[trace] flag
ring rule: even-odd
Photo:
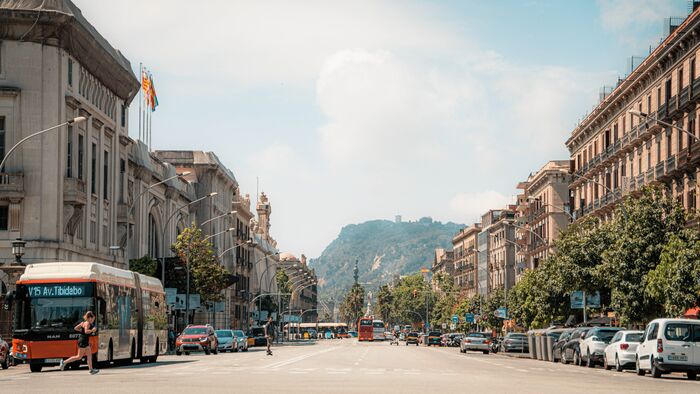
[[[151,111],[154,112],[158,105],[158,100],[153,81],[152,76],[152,75],[149,71],[148,75],[149,85],[148,83],[149,89],[149,94]]]
[[[144,101],[146,104],[146,106],[150,106],[150,102],[151,98],[150,99],[151,87],[151,80],[149,76],[149,74],[145,68],[143,68],[142,72],[141,81],[141,85],[144,97]]]

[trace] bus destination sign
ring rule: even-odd
[[[51,284],[31,285],[27,285],[27,292],[30,297],[47,297],[51,298],[70,297],[77,297],[92,296],[92,283],[67,283],[65,284]]]

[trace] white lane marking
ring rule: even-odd
[[[281,367],[301,361],[317,355],[323,354],[338,349],[335,347],[331,347],[317,352],[303,355],[299,356],[286,360],[275,363],[262,367],[268,369],[277,369]]]

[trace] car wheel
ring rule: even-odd
[[[217,353],[218,355],[218,348],[214,347],[216,348],[212,349],[212,353],[216,355]]]
[[[231,351],[235,352],[239,352],[239,347],[237,346]]]
[[[587,350],[587,357],[586,366],[590,368],[594,368],[595,367],[595,363],[591,357],[590,353]]]
[[[483,351],[482,353],[487,355],[488,353],[489,355],[489,351],[487,350]]]
[[[604,355],[603,366],[605,370],[611,370],[612,368],[612,366],[610,366],[607,359],[607,355]]]
[[[640,376],[644,376],[645,375],[645,371],[642,369],[641,368],[639,362],[639,358],[636,358],[636,364],[635,366],[636,374]]]
[[[9,367],[8,359],[6,359],[10,357],[6,357],[6,358],[0,365],[1,368],[4,369],[8,369]]]
[[[652,377],[655,378],[660,378],[662,374],[661,371],[656,364],[653,358],[650,359],[651,370],[650,372]]]
[[[622,366],[619,361],[618,355],[616,353],[615,358],[615,370],[618,372],[622,372],[623,370]]]
[[[184,352],[184,354],[188,356],[189,354],[190,356],[190,352]]]
[[[181,356],[182,354],[182,352],[178,350],[175,352],[177,356]]]
[[[687,376],[688,380],[697,380],[697,372],[691,371],[689,372],[687,372]]]
[[[245,352],[247,352],[248,351],[248,347],[247,346],[242,350]]]

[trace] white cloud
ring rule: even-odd
[[[507,196],[496,191],[491,190],[480,192],[466,192],[455,195],[450,201],[450,206],[454,212],[458,213],[462,217],[473,220],[479,220],[481,215],[490,209],[496,209],[505,208],[509,203],[515,202],[511,196]]]
[[[629,30],[631,28],[638,28],[642,25],[658,24],[660,30],[663,18],[683,15],[675,15],[677,11],[677,7],[670,1],[650,0],[598,0],[597,3],[600,9],[600,16],[602,25],[606,30],[617,32]]]

